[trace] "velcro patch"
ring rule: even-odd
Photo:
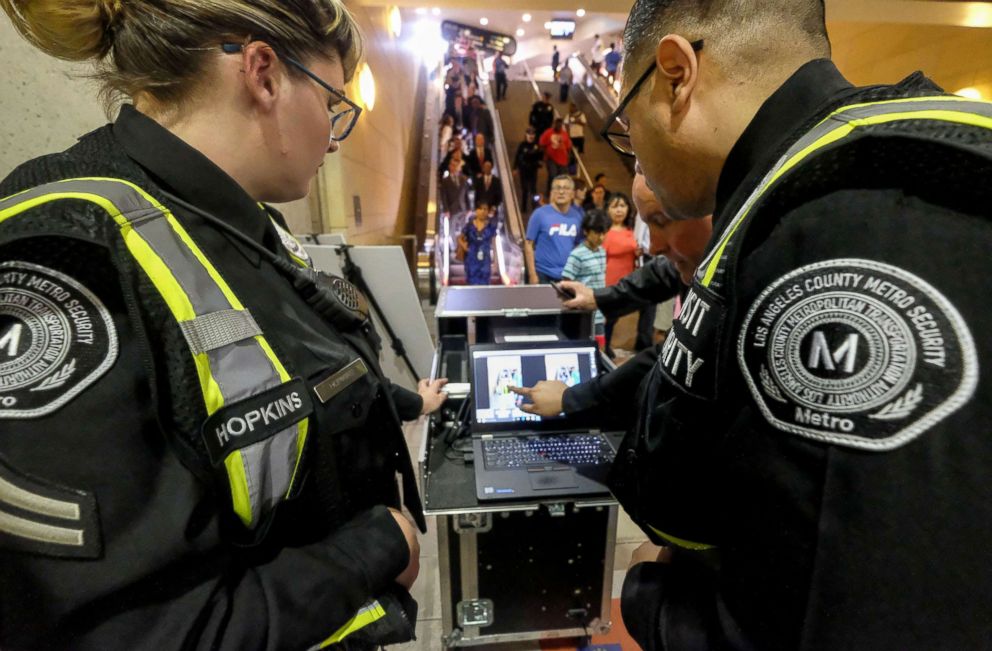
[[[687,393],[695,397],[710,400],[716,397],[717,385],[717,367],[726,313],[726,308],[721,298],[714,293],[695,283],[682,302],[682,309],[663,345],[657,366],[663,376]]]
[[[9,261],[0,263],[0,419],[40,417],[54,412],[100,378],[115,362],[118,352],[118,341],[111,315],[97,297],[75,280],[58,271],[27,262]]]
[[[754,398],[768,422],[779,429],[825,443],[883,452],[903,446],[964,405],[973,396],[979,375],[974,339],[959,312],[943,295],[923,279],[894,266],[864,259],[838,259],[805,266],[775,281],[757,298],[744,321],[738,344],[738,361]]]
[[[57,557],[97,559],[103,553],[96,499],[92,493],[62,487],[46,481],[29,477],[16,471],[0,460],[0,548]]]
[[[240,401],[223,407],[207,418],[200,430],[212,463],[218,466],[232,452],[273,436],[310,416],[313,411],[313,405],[302,379],[296,377],[292,380]]]

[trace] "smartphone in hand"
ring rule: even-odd
[[[558,281],[553,281],[549,284],[554,288],[560,299],[565,300],[570,300],[575,298],[575,291],[565,287]]]

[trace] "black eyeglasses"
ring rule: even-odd
[[[623,114],[627,106],[634,98],[644,83],[656,69],[658,63],[654,59],[648,67],[637,80],[625,97],[621,99],[617,107],[608,117],[600,134],[611,146],[616,152],[628,157],[636,157],[630,142],[628,121]],[[690,44],[695,52],[699,52],[704,47],[704,40],[700,39]],[[611,130],[617,124],[620,130]]]
[[[330,140],[337,142],[343,141],[352,131],[363,109],[353,102],[341,91],[331,86],[295,59],[276,51],[277,55],[288,64],[297,69],[330,93],[327,108],[330,118],[331,129]],[[231,54],[239,53],[244,49],[244,45],[233,43],[222,43],[220,47],[224,53]]]

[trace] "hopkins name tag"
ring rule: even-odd
[[[350,363],[342,369],[321,382],[314,387],[314,391],[321,403],[325,403],[362,377],[368,373],[368,369],[364,361],[360,358]]]

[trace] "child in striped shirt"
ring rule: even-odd
[[[611,225],[610,219],[603,210],[591,209],[585,213],[582,223],[585,240],[570,253],[562,273],[562,278],[581,282],[591,289],[605,288],[606,266],[606,254],[602,246],[605,236]],[[598,309],[594,315],[595,335],[604,335],[605,318]]]

